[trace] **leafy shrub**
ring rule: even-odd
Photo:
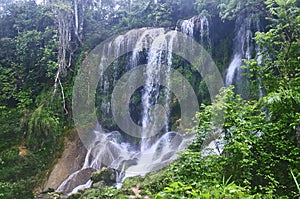
[[[14,199],[18,198],[27,199],[33,198],[32,192],[30,190],[30,183],[26,182],[28,181],[21,180],[20,181],[16,183],[0,182],[0,199]]]
[[[54,145],[56,140],[58,129],[59,131],[59,118],[49,110],[43,105],[41,105],[34,111],[29,121],[28,128],[27,142],[30,148],[34,150],[41,149],[41,148]]]

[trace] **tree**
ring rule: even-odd
[[[300,72],[299,68],[300,64],[300,12],[299,3],[295,0],[284,1],[282,0],[270,0],[266,2],[267,7],[272,15],[269,19],[271,22],[269,29],[266,33],[257,33],[256,40],[262,49],[261,51],[260,60],[253,60],[248,63],[249,73],[250,77],[260,80],[261,87],[266,91],[266,96],[261,99],[262,104],[265,110],[267,110],[268,125],[265,126],[266,130],[262,137],[261,143],[261,147],[265,148],[265,153],[262,149],[260,152],[263,158],[260,161],[262,168],[266,167],[267,162],[272,162],[272,166],[267,170],[260,169],[259,172],[265,173],[265,176],[269,176],[269,179],[263,179],[274,184],[280,184],[276,190],[280,192],[285,192],[285,184],[293,178],[288,172],[290,168],[295,170],[300,169],[299,156],[294,153],[299,153],[299,136],[300,116],[300,91],[299,87],[300,83]],[[290,184],[292,190],[295,185]],[[277,173],[272,173],[273,169]]]
[[[218,6],[218,7],[220,11],[220,15],[223,20],[226,19],[233,19],[236,15],[238,13],[246,9],[247,10],[260,10],[264,13],[268,12],[265,9],[264,2],[266,1],[260,0],[248,0],[244,1],[234,0],[219,0],[220,2]]]

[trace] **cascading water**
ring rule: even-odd
[[[253,40],[254,32],[259,30],[259,22],[256,15],[251,13],[252,14],[247,14],[246,18],[244,12],[237,17],[236,22],[235,29],[236,35],[234,39],[233,59],[232,60],[227,70],[226,79],[226,86],[233,84],[235,80],[238,81],[241,77],[241,68],[240,68],[243,64],[243,59],[249,60],[254,57],[253,56],[253,52],[252,54],[251,49],[253,45]],[[252,25],[255,24],[254,26]]]
[[[88,179],[84,184],[79,184],[75,182],[77,177],[82,177],[78,175],[83,171],[89,169],[93,171],[100,170],[103,166],[107,166],[108,163],[111,168],[120,169],[124,165],[134,164],[135,157],[136,153],[134,151],[131,147],[129,143],[122,142],[122,137],[120,133],[116,131],[108,133],[104,133],[100,126],[99,128],[93,132],[94,140],[86,154],[85,160],[82,168],[72,174],[59,186],[57,190],[66,193],[75,193],[81,189],[88,188],[92,185],[92,181]],[[119,175],[117,175],[117,180],[121,180]],[[89,176],[91,173],[89,171]]]
[[[202,17],[193,17],[187,20],[183,20],[181,24],[181,32],[182,32],[186,35],[188,35],[194,37],[198,36],[199,42],[201,44],[208,50],[211,50],[210,29],[208,17],[204,16],[200,16]],[[219,156],[222,152],[224,147],[224,139],[222,138],[223,134],[222,136],[218,135],[219,136],[216,136],[207,143],[207,146],[204,148],[202,150],[203,155],[219,154]]]
[[[187,20],[183,20],[182,24],[181,25],[181,29],[182,33],[187,34],[185,35],[193,36],[194,34],[195,19],[197,18],[193,17],[192,18]]]
[[[162,42],[160,37],[158,37],[158,40],[154,40],[149,50],[148,55],[148,65],[145,72],[145,79],[146,77],[144,91],[142,97],[143,112],[142,117],[142,121],[143,133],[142,137],[143,137],[141,144],[141,151],[145,151],[149,146],[149,141],[144,137],[148,137],[149,132],[154,130],[148,128],[148,124],[151,122],[150,113],[149,113],[151,106],[158,103],[158,99],[160,92],[160,86],[156,85],[157,79],[161,78],[160,75],[164,74],[166,80],[170,80],[170,71],[172,64],[172,48],[173,42],[175,35],[165,35],[167,36]],[[170,92],[166,89],[164,103],[164,107],[167,113],[164,119],[164,128],[166,133],[168,131],[169,113],[168,115],[169,109],[169,105],[168,107],[170,96]],[[161,72],[163,71],[162,65],[166,62],[167,66],[166,71]],[[165,86],[168,87],[168,85]]]
[[[211,46],[210,35],[209,21],[207,17],[206,16],[202,16],[200,19],[200,40],[201,44],[205,44],[205,41],[210,49]]]
[[[160,28],[156,29],[145,29],[134,30],[117,38],[102,49],[102,57],[100,62],[100,66],[109,59],[105,56],[113,55],[120,58],[122,49],[130,48],[134,49],[129,60],[129,64],[122,69],[128,71],[137,66],[141,52],[147,51],[147,66],[143,73],[144,87],[141,91],[141,102],[142,106],[141,110],[140,123],[143,130],[139,144],[133,143],[121,133],[116,131],[108,133],[104,131],[100,124],[90,135],[92,140],[89,145],[84,164],[80,170],[75,172],[71,175],[59,186],[58,190],[67,194],[75,192],[82,188],[87,188],[91,186],[92,182],[88,179],[83,183],[74,183],[80,173],[88,169],[99,170],[104,166],[115,169],[117,178],[117,186],[120,186],[122,182],[126,177],[140,175],[144,175],[149,172],[162,168],[172,162],[177,158],[177,152],[184,149],[193,136],[187,136],[183,137],[177,133],[169,130],[169,101],[171,101],[171,92],[166,88],[162,88],[155,83],[162,78],[166,80],[166,87],[170,84],[170,74],[172,63],[172,49],[175,42],[176,32],[168,32],[164,29]],[[164,128],[153,136],[148,135],[157,129],[148,128],[153,119],[151,115],[151,107],[156,104],[159,104],[164,107],[165,113],[162,117]],[[115,82],[111,84],[101,69],[98,74],[101,76],[99,85],[103,92],[105,98],[102,102],[107,113],[111,110],[108,98],[106,98]],[[118,76],[116,70],[118,70],[116,62],[112,65],[114,70],[113,77],[113,82],[117,81]]]
[[[197,35],[199,35],[200,38],[199,41],[202,45],[204,44],[208,45],[209,48],[210,46],[210,34],[209,21],[207,17],[205,16],[195,16],[191,18],[186,20],[184,20],[182,21],[180,29],[181,29],[181,32],[185,34],[193,37]]]

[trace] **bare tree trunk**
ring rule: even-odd
[[[59,44],[58,51],[58,67],[54,83],[54,90],[52,96],[52,100],[53,100],[57,93],[58,87],[58,85],[60,89],[63,102],[63,106],[66,114],[68,113],[68,111],[66,107],[66,103],[65,98],[64,89],[61,82],[61,76],[65,74],[66,73],[66,69],[70,67],[72,59],[71,58],[72,56],[70,43],[72,39],[71,37],[72,19],[71,9],[65,5],[68,5],[66,1],[62,0],[53,6],[53,10],[56,15],[56,19],[58,28],[58,40]],[[60,8],[60,5],[64,5],[62,6]],[[67,62],[68,59],[68,64]]]
[[[74,10],[75,26],[75,34],[77,38],[81,45],[83,44],[82,41],[82,39],[80,33],[83,26],[83,19],[81,20],[82,22],[81,22],[79,27],[79,14],[78,12],[79,12],[78,0],[74,0]],[[83,8],[83,5],[82,6]]]
[[[83,36],[84,23],[85,11],[85,6],[87,6],[82,3],[82,7],[81,5],[82,10],[80,11],[82,11],[81,16],[82,14],[81,19],[79,26],[79,35],[81,39],[82,42]]]

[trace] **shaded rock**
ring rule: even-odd
[[[102,181],[98,182],[92,184],[92,188],[99,188],[104,186],[104,182]]]
[[[105,183],[104,184],[104,185],[111,186],[115,183],[116,183],[116,173],[114,169],[103,167],[102,169],[93,173],[92,173],[91,177],[91,181],[92,179],[94,183],[101,182]]]
[[[64,142],[65,148],[62,155],[62,156],[57,162],[50,174],[47,181],[46,182],[43,187],[44,192],[45,191],[49,188],[52,188],[57,189],[60,184],[70,175],[76,171],[81,169],[83,165],[84,161],[85,155],[87,152],[86,148],[83,146],[76,130],[72,130],[74,131],[65,139],[65,144]]]
[[[41,194],[43,194],[55,192],[55,189],[51,188],[46,189],[48,190],[42,192]]]

